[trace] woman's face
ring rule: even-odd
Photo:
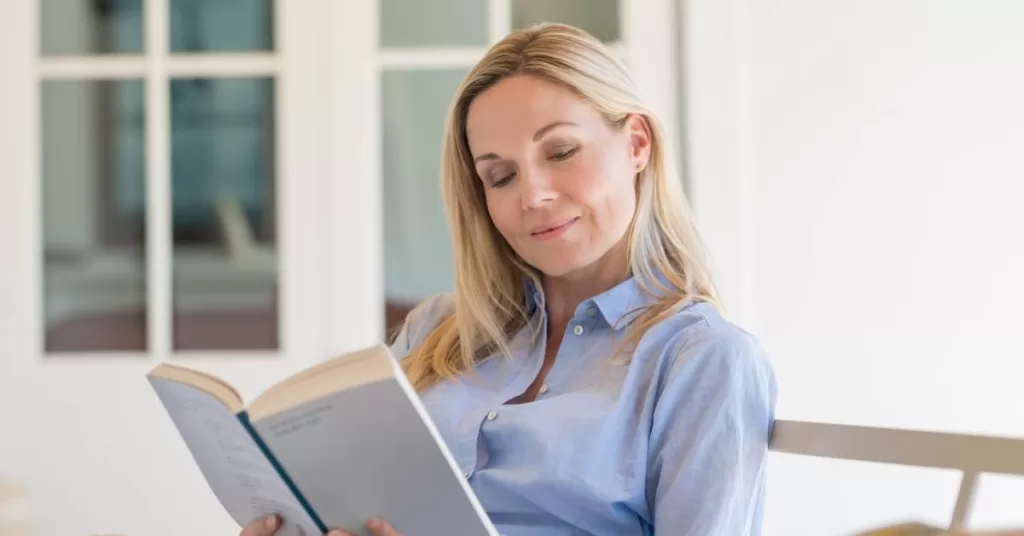
[[[467,119],[467,139],[478,177],[482,181],[488,212],[497,230],[526,262],[550,277],[569,277],[594,268],[600,261],[622,263],[625,253],[622,243],[636,207],[635,181],[638,172],[647,164],[650,150],[650,133],[642,116],[631,116],[620,130],[609,125],[595,108],[567,88],[530,76],[508,77],[478,96],[469,107]]]

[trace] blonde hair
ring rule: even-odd
[[[454,312],[438,323],[403,361],[404,370],[416,390],[423,390],[443,379],[452,379],[471,370],[480,361],[498,352],[508,355],[508,341],[529,323],[524,284],[528,277],[540,288],[539,274],[514,252],[491,222],[466,138],[466,116],[474,98],[511,75],[530,75],[567,87],[596,108],[612,126],[622,126],[630,114],[644,116],[651,132],[650,163],[639,173],[637,207],[628,232],[628,268],[643,290],[658,297],[654,304],[640,312],[633,322],[630,342],[636,343],[647,329],[692,301],[706,301],[720,307],[679,178],[673,171],[663,129],[655,114],[645,106],[628,71],[609,49],[584,31],[566,25],[544,24],[513,32],[491,48],[466,77],[456,93],[445,127],[442,161],[442,187],[455,255]]]

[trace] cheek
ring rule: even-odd
[[[635,198],[633,189],[628,187],[624,188],[619,184],[608,184],[602,199],[596,200],[592,206],[596,220],[594,225],[599,233],[609,240],[613,241],[617,240],[620,234],[625,231],[635,212]]]
[[[632,217],[636,200],[634,174],[631,167],[620,158],[603,158],[587,164],[580,172],[573,196],[582,204],[588,206],[602,227],[609,226],[619,227],[622,219],[628,220]]]
[[[512,199],[509,195],[505,195],[500,191],[491,191],[486,196],[486,203],[489,216],[493,224],[498,230],[507,240],[511,240],[514,236],[518,223],[518,213]]]

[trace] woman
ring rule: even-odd
[[[654,114],[644,106],[627,71],[601,43],[572,26],[544,25],[513,33],[490,50],[460,86],[447,124],[443,152],[443,187],[456,257],[455,293],[426,300],[410,314],[393,347],[478,498],[502,534],[539,536],[576,534],[734,536],[758,535],[762,518],[767,442],[774,414],[776,387],[771,367],[755,339],[722,317],[678,177],[670,171],[664,134]],[[270,518],[244,528],[243,536],[272,535],[277,519]],[[383,519],[367,522],[374,536],[398,535]]]

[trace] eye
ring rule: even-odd
[[[579,147],[568,147],[564,148],[560,148],[552,153],[549,158],[553,160],[558,161],[565,160],[574,155],[579,149]]]
[[[509,182],[515,177],[516,173],[514,172],[500,177],[496,180],[492,181],[491,186],[494,187],[499,187],[503,186]]]

